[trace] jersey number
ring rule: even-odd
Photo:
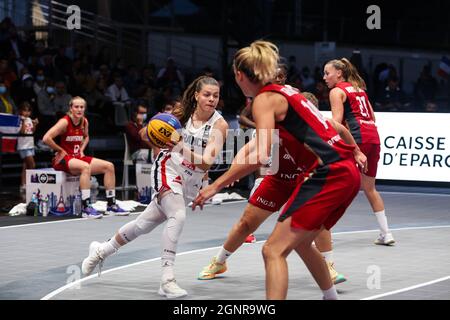
[[[74,148],[74,154],[78,154],[80,150],[80,145],[75,145]]]
[[[368,109],[368,105],[364,96],[357,96],[356,99],[358,100],[361,113],[362,116],[368,118],[370,117],[370,114]]]
[[[311,112],[325,128],[327,131],[329,127],[326,120],[317,108],[308,100],[303,100],[302,99],[301,104],[309,110],[311,111]]]

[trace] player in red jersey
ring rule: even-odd
[[[333,60],[327,63],[324,69],[324,79],[330,89],[330,100],[333,118],[334,120],[347,126],[352,134],[362,152],[367,156],[368,162],[368,171],[362,175],[362,188],[370,204],[377,219],[381,232],[379,238],[375,240],[375,244],[380,245],[393,245],[395,241],[388,227],[384,203],[382,198],[376,189],[375,182],[379,158],[380,158],[380,140],[375,122],[375,115],[371,104],[365,91],[366,85],[356,69],[349,60],[344,58],[340,60]]]
[[[343,214],[358,192],[360,185],[360,175],[355,162],[355,157],[361,168],[365,167],[366,158],[356,145],[352,146],[344,143],[330,121],[324,118],[316,108],[298,92],[286,86],[269,84],[275,78],[279,59],[278,48],[270,42],[256,41],[249,46],[238,51],[235,56],[233,66],[236,81],[246,97],[254,97],[252,114],[257,128],[256,149],[244,153],[244,159],[235,158],[230,169],[212,184],[200,192],[192,205],[202,207],[205,201],[227,185],[252,172],[267,162],[271,149],[273,129],[278,129],[281,137],[290,136],[300,157],[297,163],[300,167],[306,166],[305,175],[309,176],[305,182],[299,183],[288,201],[272,233],[263,248],[263,253],[266,270],[266,298],[271,299],[285,299],[287,295],[288,275],[286,258],[294,250],[299,254],[323,292],[324,299],[337,299],[337,294],[324,259],[318,250],[312,246],[312,242],[321,231],[333,227]],[[303,159],[312,152],[317,158],[312,164],[304,163]],[[346,139],[353,140],[350,134],[342,125],[335,123],[336,127],[340,127]],[[257,161],[253,164],[248,160],[255,156]]]
[[[60,171],[64,171],[72,175],[80,175],[80,187],[82,199],[82,216],[89,218],[100,218],[103,216],[91,206],[90,193],[90,179],[91,175],[104,174],[104,181],[107,199],[107,207],[106,214],[117,215],[128,215],[129,213],[118,206],[115,199],[115,170],[114,165],[110,162],[87,156],[84,153],[85,149],[89,142],[89,125],[88,121],[84,116],[86,105],[86,101],[80,97],[74,97],[69,103],[70,108],[68,114],[61,118],[44,136],[43,141],[56,152],[55,156],[52,161],[53,169]],[[54,141],[59,136],[59,145]]]

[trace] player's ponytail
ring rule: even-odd
[[[347,59],[343,58],[339,60],[333,60],[327,63],[333,65],[334,68],[338,70],[342,71],[342,76],[344,80],[352,84],[352,86],[358,89],[366,90],[367,89],[366,84],[362,77],[359,75],[358,71],[354,65]]]
[[[180,121],[181,125],[184,127],[187,122],[194,112],[197,106],[197,102],[195,98],[195,93],[200,92],[205,85],[211,85],[215,86],[220,87],[218,81],[211,77],[205,76],[201,76],[193,81],[187,88],[184,93],[181,102],[181,106],[177,108],[173,111],[173,115],[177,117]]]
[[[265,84],[273,82],[276,79],[279,62],[279,51],[276,45],[270,42],[259,40],[252,43],[250,46],[240,49],[235,55],[233,63],[234,70],[243,72],[251,82]]]

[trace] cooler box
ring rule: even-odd
[[[138,201],[144,204],[150,203],[151,197],[151,172],[152,164],[146,163],[136,163],[136,185],[138,192]]]
[[[31,201],[33,193],[43,199],[48,196],[48,210],[50,215],[65,215],[74,213],[73,212],[75,196],[80,195],[79,184],[79,176],[72,176],[61,171],[56,171],[51,168],[26,170],[26,202],[29,203]]]

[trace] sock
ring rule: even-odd
[[[114,235],[109,241],[102,243],[101,247],[100,248],[103,258],[105,258],[118,251],[118,250],[121,246],[116,240]]]
[[[333,251],[329,251],[327,252],[321,252],[321,253],[323,257],[327,263],[333,263],[334,259],[333,258]]]
[[[167,281],[175,278],[174,271],[174,265],[172,261],[166,260],[162,260],[162,273],[161,282],[163,283],[167,282]]]
[[[336,289],[334,285],[329,289],[327,290],[322,290],[323,294],[323,300],[338,300],[338,297]]]
[[[106,190],[107,204],[109,206],[111,206],[115,204],[116,203],[115,194],[115,189],[111,190]]]
[[[89,206],[91,202],[90,201],[90,189],[83,189],[85,190],[81,190],[82,206],[85,207]]]
[[[216,261],[219,263],[223,264],[232,254],[233,253],[228,251],[223,247],[222,246],[218,253],[216,257]]]
[[[389,231],[387,220],[385,213],[385,210],[382,211],[374,213],[376,217],[381,231],[383,235],[385,235],[390,232]]]

